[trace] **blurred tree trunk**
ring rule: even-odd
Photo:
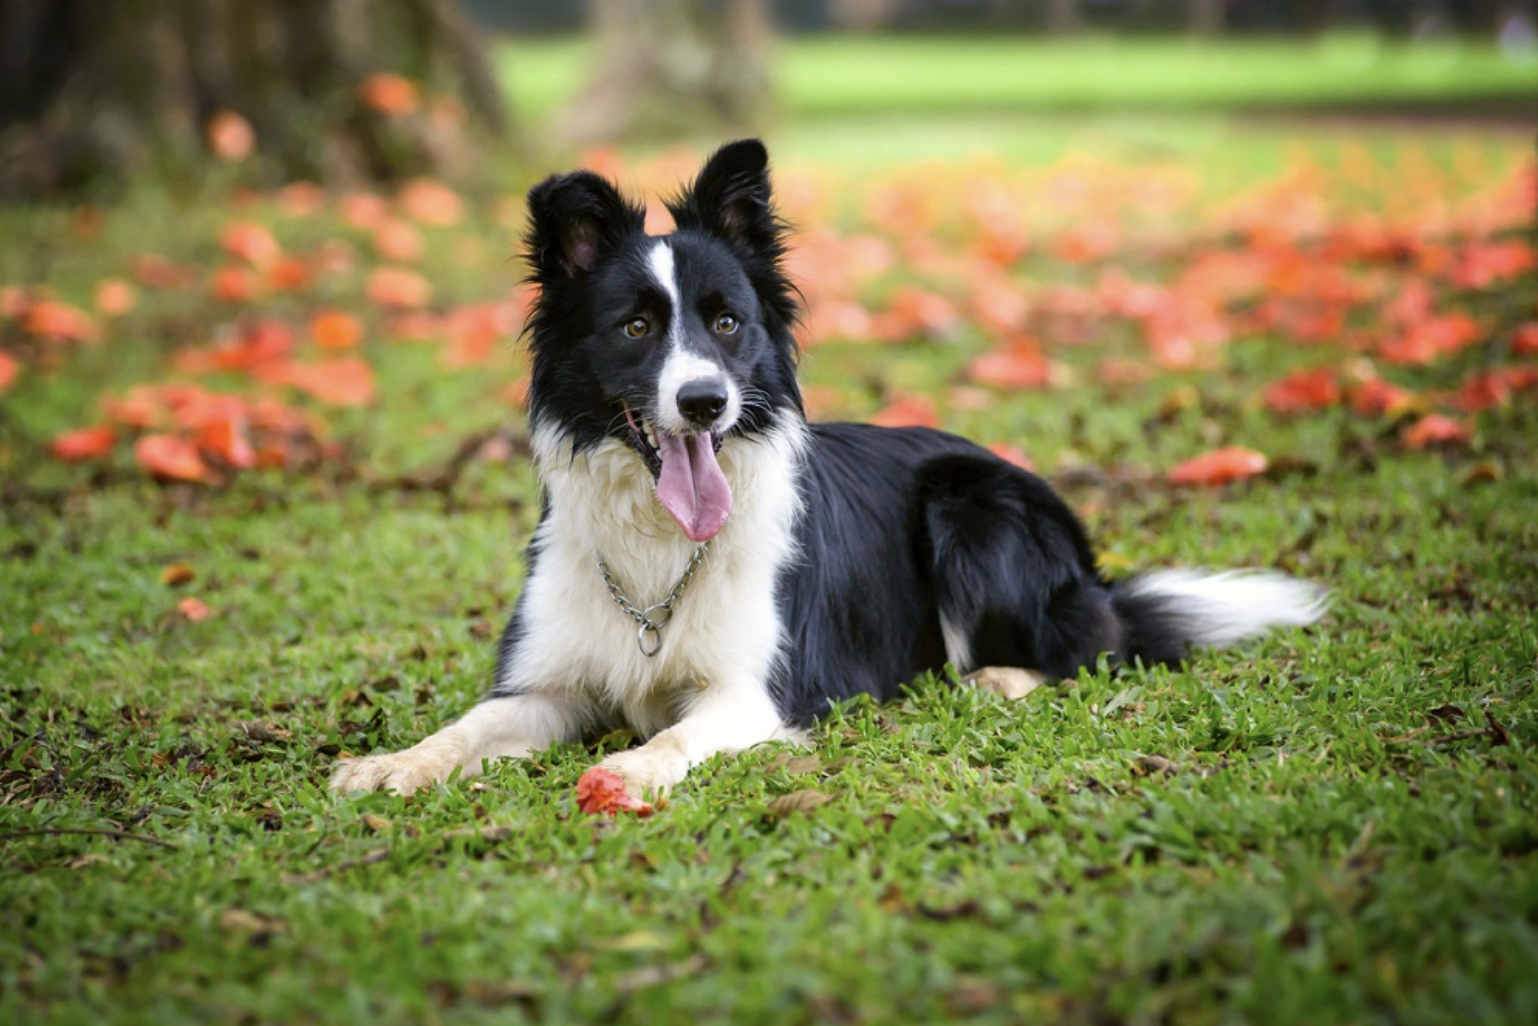
[[[591,19],[598,41],[597,75],[560,117],[556,130],[570,141],[586,142],[665,137],[704,132],[749,133],[761,130],[771,111],[772,95],[768,56],[773,37],[765,0],[593,0]]]
[[[1081,26],[1081,16],[1079,0],[1048,0],[1046,16],[1048,32],[1055,35],[1067,35],[1077,32]]]
[[[1190,11],[1189,22],[1191,31],[1198,36],[1218,36],[1223,32],[1226,6],[1225,0],[1190,0]]]
[[[0,0],[0,196],[30,195],[115,181],[147,167],[188,172],[209,159],[248,160],[270,176],[338,181],[385,180],[423,173],[450,173],[467,160],[474,137],[506,133],[503,102],[478,40],[449,0]]]

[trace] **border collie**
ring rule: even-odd
[[[797,734],[834,703],[863,692],[885,700],[926,670],[1016,667],[1039,679],[1068,677],[1107,654],[1114,664],[1179,662],[1196,646],[1227,646],[1276,625],[1306,626],[1324,613],[1325,595],[1313,585],[1273,573],[1156,571],[1113,582],[1099,574],[1085,529],[1047,483],[959,437],[929,429],[807,423],[795,374],[797,293],[781,266],[787,228],[772,204],[766,149],[751,139],[727,145],[709,159],[693,184],[668,204],[677,230],[659,237],[644,232],[644,212],[597,174],[581,170],[549,178],[530,192],[526,251],[539,292],[529,324],[532,365],[529,425],[544,510],[527,553],[523,591],[502,640],[490,695],[460,720],[403,752],[342,760],[330,780],[335,792],[390,789],[406,794],[451,776],[479,774],[485,763],[627,725],[647,741],[602,760],[632,797],[661,795],[710,755]]]

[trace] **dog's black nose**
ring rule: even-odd
[[[680,413],[692,424],[701,427],[709,427],[726,407],[728,400],[725,380],[720,378],[701,378],[683,384],[677,392],[677,402]]]

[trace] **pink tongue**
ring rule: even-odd
[[[672,436],[659,433],[657,437],[662,466],[657,482],[657,495],[662,504],[679,524],[688,538],[695,542],[706,542],[718,533],[729,515],[732,503],[731,489],[717,461],[711,434],[702,433],[685,437]]]

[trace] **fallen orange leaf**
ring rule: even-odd
[[[176,587],[190,582],[196,579],[196,572],[192,567],[183,562],[175,562],[163,568],[160,575],[160,580],[163,585],[170,587]]]
[[[1018,448],[1007,443],[996,443],[988,447],[989,451],[1007,462],[1027,471],[1034,472],[1036,468],[1034,462]]]
[[[595,766],[583,773],[576,786],[578,808],[586,814],[605,814],[613,816],[621,812],[633,812],[640,818],[650,817],[655,811],[653,806],[629,795],[621,778],[611,771]]]
[[[280,258],[267,269],[267,284],[276,291],[299,291],[309,286],[314,276],[314,269],[306,260],[293,256],[285,256]]]
[[[410,217],[423,223],[439,226],[449,226],[459,222],[463,214],[463,201],[459,195],[443,183],[428,178],[418,178],[406,183],[399,192],[398,198],[402,207]]]
[[[71,430],[60,435],[50,444],[50,451],[58,458],[71,462],[81,461],[98,458],[109,453],[116,441],[116,432],[111,426],[98,426]]]
[[[311,334],[317,344],[323,348],[336,349],[350,349],[356,347],[363,337],[363,324],[355,315],[344,311],[328,310],[315,315],[311,322]]]
[[[7,390],[14,382],[19,375],[20,365],[18,361],[7,353],[0,352],[0,392]]]
[[[150,434],[142,437],[135,443],[134,454],[140,464],[158,478],[176,480],[206,482],[211,479],[210,471],[203,462],[193,444],[177,436],[162,434]]]
[[[1414,393],[1379,379],[1373,378],[1358,383],[1350,391],[1350,401],[1353,411],[1362,416],[1376,416],[1395,415],[1410,407],[1415,401]]]
[[[1263,394],[1263,402],[1270,411],[1278,413],[1290,413],[1319,410],[1340,404],[1342,393],[1335,370],[1331,368],[1320,368],[1313,370],[1298,371],[1267,387]]]
[[[212,286],[212,293],[221,302],[236,303],[249,301],[256,295],[258,288],[258,281],[250,269],[239,266],[225,266],[216,270]]]
[[[1179,464],[1168,473],[1168,480],[1177,485],[1211,486],[1224,484],[1254,476],[1265,472],[1269,466],[1269,459],[1262,453],[1242,447],[1223,447],[1198,456]]]
[[[200,622],[208,619],[215,615],[215,611],[205,603],[198,598],[189,596],[181,600],[177,606],[178,613],[189,622]]]
[[[235,222],[226,226],[221,234],[220,245],[227,252],[259,268],[266,268],[275,263],[282,254],[281,247],[273,233],[264,226],[253,222]]]
[[[886,427],[922,426],[927,427],[939,427],[939,420],[932,401],[927,397],[919,395],[902,395],[870,418],[870,423]]]
[[[423,242],[420,233],[408,223],[394,219],[386,219],[375,228],[372,239],[375,250],[386,260],[402,263],[411,263],[420,259],[423,252]]]
[[[269,365],[259,369],[258,378],[266,383],[290,385],[320,401],[335,406],[361,406],[372,402],[375,393],[374,378],[369,365],[361,358],[347,357],[316,363],[285,363]]]
[[[367,108],[387,116],[404,116],[416,111],[419,103],[419,91],[413,82],[399,74],[382,72],[369,75],[359,83],[357,94],[360,102]]]
[[[99,336],[98,326],[90,316],[78,308],[56,300],[38,299],[27,308],[22,324],[23,330],[35,336],[55,341],[95,341]]]
[[[370,273],[365,288],[369,299],[384,307],[400,309],[415,309],[426,305],[431,296],[431,285],[421,274],[405,268],[393,267],[379,267]]]
[[[967,370],[968,377],[977,383],[1002,388],[1025,389],[1046,387],[1050,382],[1052,368],[1046,357],[1032,347],[1019,345],[984,353],[970,363]]]
[[[1538,321],[1529,321],[1519,326],[1513,334],[1512,351],[1519,355],[1538,354]]]
[[[224,410],[205,418],[198,433],[197,445],[205,452],[217,457],[230,466],[246,470],[256,464],[256,454],[248,438],[245,418],[241,412],[234,410]]]
[[[239,114],[228,110],[218,110],[209,118],[204,127],[205,146],[217,159],[226,163],[236,163],[248,158],[255,149],[256,139],[254,129],[246,118]]]
[[[119,278],[107,278],[97,284],[94,294],[94,304],[98,312],[107,317],[117,317],[129,312],[133,309],[137,301],[137,292],[129,282]]]
[[[1401,437],[1406,446],[1412,449],[1422,449],[1435,445],[1465,444],[1472,439],[1472,430],[1468,424],[1460,422],[1441,414],[1428,414],[1403,430]]]

